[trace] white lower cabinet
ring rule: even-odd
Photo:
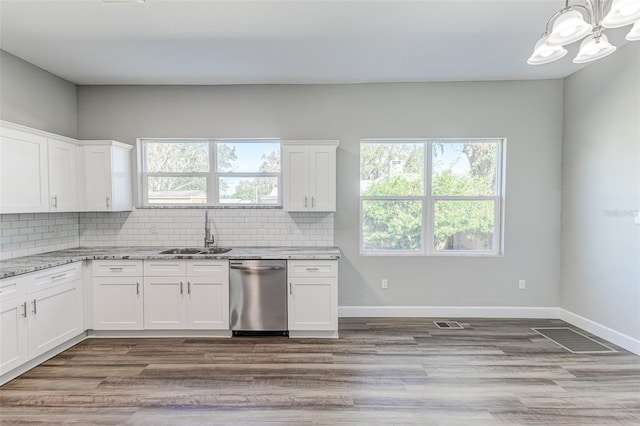
[[[227,260],[216,260],[204,259],[202,260],[153,261],[145,261],[144,268],[144,329],[194,329],[229,330],[229,273]]]
[[[288,325],[291,337],[337,337],[338,325],[338,294],[337,261],[313,260],[289,260],[288,265],[288,283],[289,287],[288,306]]]
[[[3,280],[0,283],[0,287],[16,289],[9,296],[0,298],[0,376],[64,343],[84,332],[84,324],[82,267],[81,262]]]
[[[5,373],[21,365],[29,359],[27,330],[27,319],[26,315],[27,303],[25,299],[9,299],[0,301],[0,375]]]
[[[106,260],[104,261],[94,261],[92,265],[93,284],[93,330],[143,330],[143,291],[142,260]]]
[[[78,281],[41,291],[33,295],[28,304],[28,321],[29,353],[31,357],[37,356],[61,344],[84,331],[83,323],[82,296],[82,283]]]

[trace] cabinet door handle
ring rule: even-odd
[[[22,317],[26,318],[27,316],[27,302],[24,302],[22,308],[23,306],[23,310]]]
[[[107,196],[105,197],[106,203],[106,208],[109,209],[111,207],[110,202],[111,201],[109,196]]]
[[[315,196],[312,196],[311,199],[311,207],[314,208],[315,206]]]
[[[191,292],[191,286],[190,281],[187,282],[187,287],[188,293],[190,296]]]
[[[308,198],[306,195],[304,198],[304,207],[307,208],[308,202]]]
[[[293,295],[292,287],[292,283],[290,281],[289,286],[289,294],[292,295]]]
[[[180,285],[180,293],[182,296],[183,292],[183,283],[181,280]]]
[[[58,202],[57,195],[54,195],[52,198],[52,206],[53,208],[57,208],[58,206]]]
[[[61,274],[53,276],[50,277],[51,280],[55,280],[66,276],[66,273],[62,273],[64,274]]]
[[[32,303],[33,304],[33,308],[32,312],[34,315],[37,314],[37,303],[35,298]]]
[[[136,294],[139,295],[140,293],[140,286],[139,282],[136,282]]]

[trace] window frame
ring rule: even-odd
[[[364,256],[453,256],[496,257],[503,256],[504,246],[504,212],[506,152],[507,139],[503,137],[494,138],[388,138],[380,139],[368,138],[360,140],[359,161],[362,144],[422,143],[424,147],[423,156],[423,195],[415,196],[367,196],[359,195],[359,255]],[[433,146],[438,143],[497,143],[496,160],[496,191],[494,196],[453,196],[433,195],[432,191],[433,169]],[[363,229],[363,204],[364,200],[422,200],[421,230],[422,246],[421,250],[373,250],[364,248]],[[491,250],[436,250],[435,245],[435,207],[437,202],[450,200],[473,201],[494,201],[494,230]]]
[[[215,207],[258,208],[282,208],[282,146],[280,138],[137,138],[138,151],[139,189],[139,206],[143,208],[153,208],[176,207],[184,208]],[[280,173],[268,172],[223,172],[218,170],[217,155],[217,143],[278,143],[281,164]],[[209,172],[150,172],[146,170],[147,159],[146,143],[179,143],[181,142],[188,143],[208,143]],[[175,203],[149,203],[148,177],[206,177],[206,192],[207,202],[199,204]],[[243,203],[220,203],[221,192],[219,188],[220,179],[225,177],[242,178],[277,177],[278,197],[277,203],[273,204]]]

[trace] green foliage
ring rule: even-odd
[[[421,248],[422,211],[422,202],[413,200],[365,200],[363,204],[363,236],[366,249],[396,249],[417,250]],[[422,193],[422,182],[414,180],[410,180],[400,174],[388,180],[374,183],[364,195],[370,195],[374,194],[380,196],[391,195],[402,196]]]

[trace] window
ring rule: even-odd
[[[180,140],[176,139],[140,139],[139,143],[141,158],[141,190],[142,206],[165,205],[201,205],[205,206],[228,205],[256,206],[263,205],[280,206],[281,202],[279,191],[281,177],[280,168],[280,142],[272,139],[256,140],[223,139],[219,140],[199,139]]]
[[[360,143],[360,192],[361,232],[360,242],[361,254],[480,254],[495,255],[501,252],[500,242],[502,199],[502,182],[501,177],[503,140],[490,139],[466,139],[462,140],[365,140]]]

